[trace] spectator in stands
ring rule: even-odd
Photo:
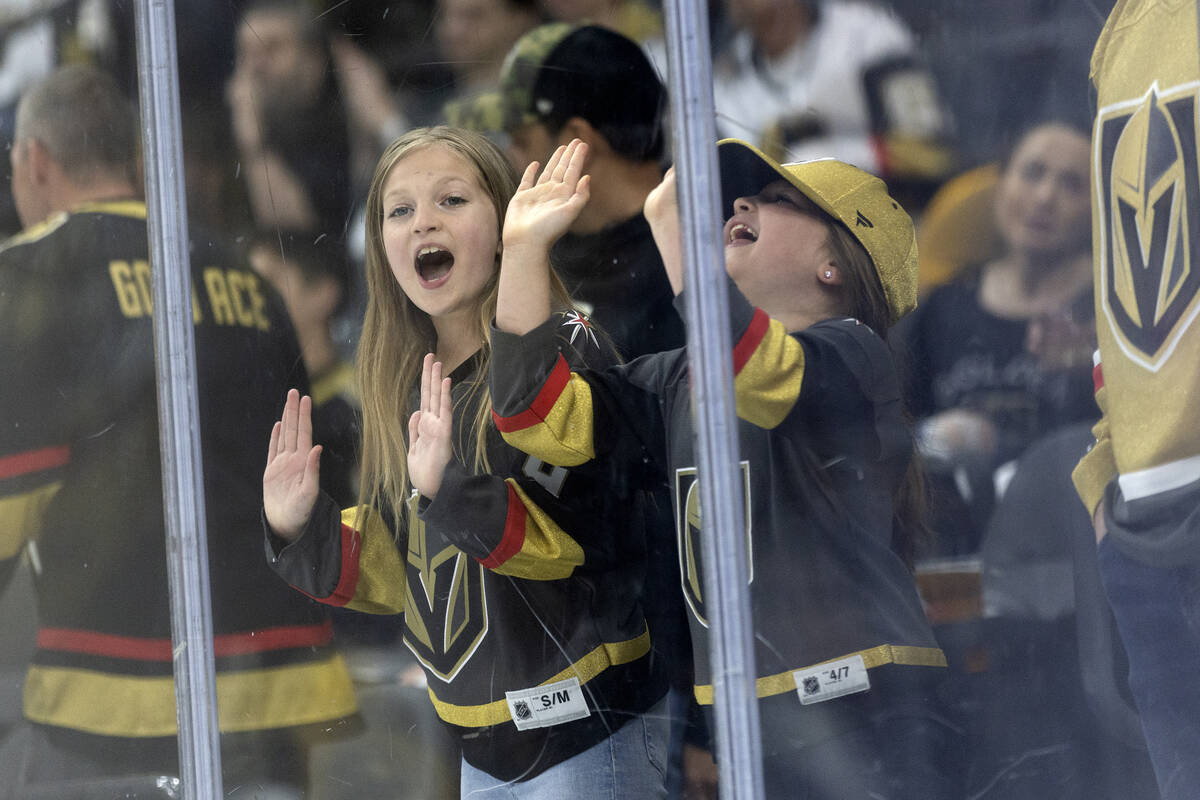
[[[1129,658],[1129,681],[1163,799],[1194,798],[1200,779],[1200,688],[1191,673],[1200,657],[1200,426],[1196,426],[1200,328],[1196,323],[1198,263],[1195,242],[1200,174],[1195,146],[1198,65],[1196,4],[1120,0],[1100,35],[1090,65],[1098,111],[1093,142],[1095,303],[1099,343],[1095,387],[1103,417],[1095,427],[1096,443],[1076,467],[1073,479],[1096,528],[1099,571]]]
[[[718,134],[749,140],[783,162],[833,156],[884,177],[896,187],[898,180],[926,183],[942,180],[952,163],[946,143],[948,123],[932,77],[920,61],[915,39],[901,21],[883,8],[857,0],[727,0],[728,21],[737,31],[714,67],[714,93]]]
[[[178,775],[172,636],[159,440],[146,215],[137,176],[138,115],[109,76],[88,67],[67,67],[34,85],[20,100],[11,157],[13,192],[26,231],[0,251],[0,578],[7,578],[26,546],[34,553],[40,632],[23,691],[31,738],[22,779],[31,783],[145,774]],[[191,256],[200,431],[204,467],[217,697],[226,789],[248,783],[304,790],[310,735],[342,730],[357,707],[349,676],[335,649],[328,614],[281,583],[262,561],[257,476],[265,459],[255,436],[270,427],[283,389],[298,380],[307,385],[295,339],[276,294],[208,237],[198,237]]]
[[[441,52],[455,73],[455,90],[460,97],[496,89],[505,55],[522,35],[539,24],[541,17],[535,0],[439,0],[435,18],[435,35]]]
[[[236,35],[236,68],[227,86],[234,136],[256,226],[310,231],[343,239],[351,204],[351,145],[347,114],[338,85],[331,72],[329,46],[322,26],[299,0],[255,0],[245,9]]]
[[[478,95],[495,90],[506,53],[521,36],[540,22],[540,14],[534,0],[439,0],[433,12],[431,22],[441,60],[449,67],[449,75],[438,90],[397,92],[385,73],[383,64],[347,38],[335,39],[332,50],[338,76],[356,140],[366,145],[359,152],[364,155],[370,149],[370,159],[355,159],[371,166],[387,146],[414,125],[430,125],[444,120],[443,107],[447,104],[471,103]],[[354,215],[348,240],[352,260],[360,266],[365,259],[362,241],[365,225],[361,202]],[[431,94],[439,98],[434,111],[428,109]]]
[[[509,158],[518,170],[535,160],[545,164],[556,148],[576,138],[588,144],[587,171],[593,176],[590,199],[567,233],[555,247],[551,260],[575,302],[580,302],[610,336],[625,359],[682,345],[684,332],[647,223],[642,213],[645,197],[660,181],[664,143],[663,118],[667,92],[644,55],[630,39],[602,27],[549,23],[530,32],[517,43],[508,58],[499,93],[448,110],[452,121],[483,131],[506,133],[510,139]]]
[[[1095,417],[1090,385],[1090,358],[1095,332],[1090,309],[1091,287],[1088,160],[1089,134],[1063,122],[1038,124],[1023,135],[1004,164],[995,194],[994,219],[1002,246],[999,256],[963,270],[955,280],[934,290],[895,332],[906,368],[909,408],[918,420],[918,440],[943,492],[935,492],[934,507],[941,554],[972,553],[991,505],[994,470],[1018,457],[1033,440],[1064,424]]]

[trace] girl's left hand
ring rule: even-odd
[[[590,176],[582,174],[588,148],[586,143],[575,138],[567,145],[558,148],[538,176],[538,162],[529,164],[515,193],[508,206],[503,229],[503,244],[506,251],[512,248],[527,248],[545,252],[567,231],[589,199]]]
[[[674,294],[678,295],[684,287],[684,275],[675,171],[673,166],[667,171],[662,180],[649,194],[645,200],[643,212],[650,226],[653,237],[659,250],[663,265]]]
[[[445,468],[452,456],[452,434],[453,422],[450,377],[442,378],[442,363],[435,361],[433,353],[429,353],[424,358],[422,371],[419,409],[412,414],[409,421],[409,440],[407,461],[410,481],[415,489],[423,496],[433,500],[439,490]]]

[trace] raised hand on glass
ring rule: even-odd
[[[430,353],[423,359],[419,407],[409,418],[409,440],[407,460],[410,482],[420,494],[431,499],[437,495],[445,469],[452,456],[453,419],[450,377],[442,377],[442,364]]]
[[[293,541],[301,535],[311,515],[319,493],[319,464],[321,445],[312,445],[311,398],[293,389],[288,392],[281,420],[276,422],[271,433],[267,463],[263,478],[263,504],[267,522],[274,533],[285,540]]]
[[[590,176],[582,174],[589,146],[576,138],[569,144],[558,148],[539,175],[537,161],[529,164],[507,210],[502,233],[502,262],[495,324],[502,331],[525,334],[548,318],[551,310],[549,249],[575,220],[589,199]]]
[[[539,164],[535,161],[527,166],[520,183],[508,206],[503,229],[503,242],[505,249],[512,247],[530,247],[546,250],[561,237],[575,220],[589,198],[590,176],[582,174],[589,146],[575,138],[567,145],[559,146],[539,174]]]

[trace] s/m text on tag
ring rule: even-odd
[[[804,706],[867,690],[870,688],[870,680],[861,654],[793,672],[793,676],[796,683],[800,701]]]
[[[506,700],[513,720],[519,731],[556,725],[590,716],[591,712],[583,695],[578,678],[574,678],[527,689],[506,692]]]

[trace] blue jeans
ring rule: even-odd
[[[790,752],[779,752],[765,756],[763,763],[765,794],[767,799],[810,800],[958,800],[964,796],[961,786],[963,747],[960,733],[940,713],[910,709],[874,715],[862,726],[819,737],[812,743]]]
[[[1140,716],[1150,756],[1163,800],[1194,798],[1200,783],[1200,683],[1195,674],[1200,661],[1200,564],[1164,568],[1149,566],[1126,555],[1107,537],[1098,546],[1099,569],[1129,660],[1129,684]]]
[[[526,781],[503,782],[463,762],[461,776],[461,799],[470,800],[620,800],[627,798],[654,800],[665,797],[665,763],[670,733],[668,701],[666,697],[641,716],[631,720],[602,742]]]

